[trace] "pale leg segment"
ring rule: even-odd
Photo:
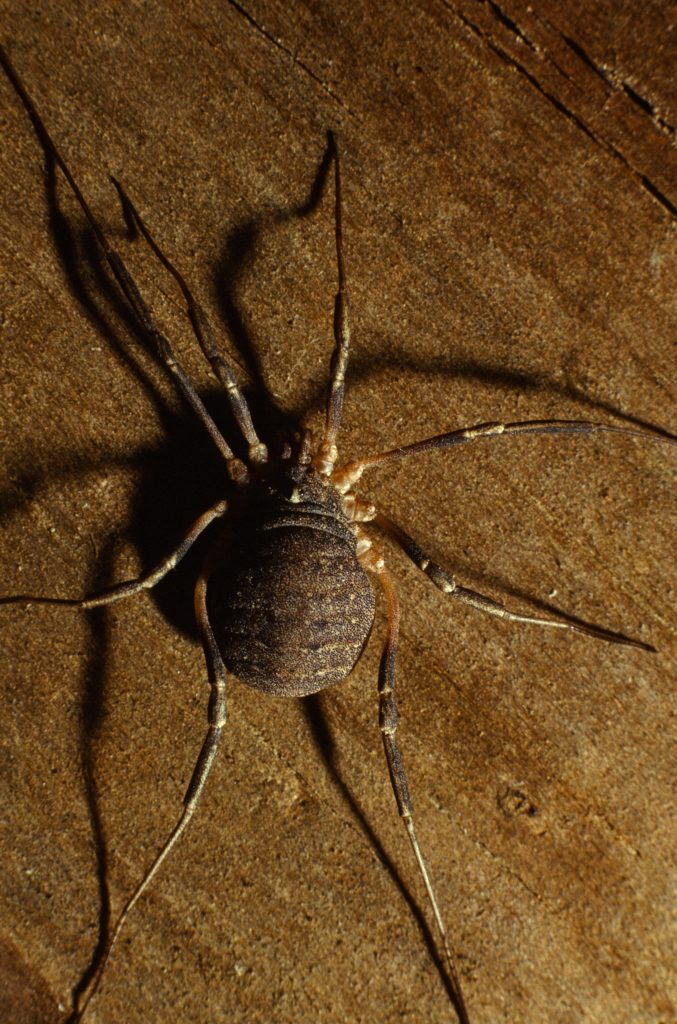
[[[423,854],[418,842],[414,824],[413,809],[405,767],[396,737],[398,715],[395,697],[395,669],[400,617],[399,601],[392,578],[385,566],[383,558],[371,545],[370,541],[358,527],[358,557],[365,568],[376,575],[386,596],[388,611],[388,630],[379,670],[379,721],[390,778],[399,813],[405,826],[427,894],[443,947],[454,1008],[461,1024],[469,1024],[469,1018],[446,929]]]
[[[178,284],[184,296],[193,332],[215,375],[225,389],[234,416],[249,447],[248,455],[252,462],[257,464],[266,463],[268,455],[266,447],[258,438],[247,402],[230,365],[218,350],[211,325],[202,307],[196,300],[183,276],[164,253],[154,238],[121,184],[116,178],[112,177],[112,181],[119,194],[123,210],[131,219],[136,227],[141,233],[152,251]]]
[[[489,422],[454,430],[413,443],[351,461],[332,472],[332,483],[342,494],[353,488],[366,469],[442,448],[448,448],[481,440],[491,440],[520,435],[541,435],[546,434],[564,436],[589,435],[602,433],[622,435],[647,441],[673,445],[677,444],[677,438],[671,435],[640,429],[621,427],[615,425],[581,420],[556,420],[552,419],[503,423]]]
[[[208,729],[183,801],[183,809],[177,822],[151,866],[123,908],[108,941],[90,985],[76,1008],[74,1024],[81,1022],[92,999],[98,989],[114,946],[129,914],[149,885],[185,830],[197,807],[216,756],[226,718],[226,685],[225,668],[209,620],[206,601],[207,589],[207,570],[203,570],[195,589],[195,611],[204,651],[211,690],[208,711]]]
[[[335,297],[334,316],[334,332],[335,346],[330,365],[330,382],[326,405],[325,424],[322,441],[313,460],[314,467],[324,476],[331,476],[337,456],[336,442],[341,420],[345,390],[345,379],[349,357],[351,336],[349,314],[349,299],[346,280],[343,244],[341,175],[338,143],[334,134],[329,133],[334,152],[335,184],[335,236],[338,277],[338,289]]]
[[[583,634],[606,642],[635,647],[655,653],[655,648],[646,643],[623,636],[601,628],[575,623],[569,621],[526,615],[511,611],[500,603],[472,590],[459,585],[451,574],[430,559],[419,545],[398,525],[381,513],[375,511],[369,520],[398,544],[407,555],[431,580],[438,589],[470,606],[494,616],[508,621],[525,623]]]
[[[121,290],[143,330],[156,346],[159,357],[173,377],[179,390],[202,424],[226,461],[229,475],[235,482],[242,483],[247,479],[247,468],[241,460],[235,457],[175,354],[168,339],[156,324],[150,308],[144,300],[136,283],[119,253],[114,249],[80,189],[70,169],[50,135],[38,111],[4,49],[0,45],[0,62],[22,101],[34,125],[42,145],[65,176],[71,190],[87,219]]]
[[[143,590],[151,589],[178,564],[196,540],[213,521],[225,515],[227,508],[226,501],[219,501],[195,521],[177,548],[149,573],[135,579],[122,582],[114,585],[97,594],[80,599],[72,599],[25,595],[16,595],[8,597],[0,597],[0,604],[31,604],[54,605],[75,609],[86,610],[111,604],[133,596]]]

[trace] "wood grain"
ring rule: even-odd
[[[676,117],[674,45],[668,5],[455,2],[322,4],[234,3],[63,5],[48,1],[39,6],[1,2],[2,39],[88,198],[121,247],[127,245],[109,173],[121,178],[159,239],[203,297],[245,381],[257,386],[246,346],[260,358],[262,377],[283,411],[317,410],[328,367],[335,272],[331,198],[301,216],[321,163],[328,127],[339,131],[344,154],[345,232],[355,342],[341,442],[346,457],[484,420],[592,416],[674,429]],[[669,625],[674,597],[674,454],[668,447],[602,438],[505,440],[376,470],[362,489],[468,584],[519,607],[554,608],[655,644],[657,655],[497,622],[449,603],[395,553],[388,556],[402,587],[401,736],[424,846],[453,938],[473,1024],[667,1024],[675,1019],[675,933],[669,894],[674,848],[674,741],[669,729],[676,656]],[[93,1010],[98,1022],[439,1022],[453,1019],[441,979],[408,901],[428,913],[389,788],[377,724],[376,674],[384,623],[382,610],[367,651],[352,677],[312,706],[268,698],[232,681],[227,742],[193,828],[130,922]],[[190,630],[190,567],[160,592],[84,619],[53,609],[2,609],[1,1019],[21,1023],[63,1021],[105,925],[104,880],[115,915],[172,825],[203,734],[207,693],[200,650]],[[2,590],[73,596],[135,572],[172,544],[220,483],[213,457],[81,248],[72,262],[44,172],[44,155],[17,96],[2,77],[0,161],[3,517]],[[129,258],[200,388],[212,389],[171,283],[139,244]],[[55,194],[76,242],[87,244],[81,216],[60,181]]]

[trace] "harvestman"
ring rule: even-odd
[[[396,543],[444,594],[499,618],[575,632],[652,651],[652,646],[587,625],[514,613],[496,601],[458,584],[451,574],[431,560],[399,526],[354,493],[356,483],[367,469],[435,449],[519,434],[587,434],[606,432],[673,444],[673,439],[644,431],[588,421],[550,420],[483,424],[446,433],[337,466],[337,439],[341,417],[350,344],[349,309],[343,250],[340,163],[336,139],[329,134],[335,173],[335,232],[338,278],[334,315],[334,344],[324,426],[318,445],[308,430],[288,439],[277,461],[258,437],[245,397],[226,358],[218,351],[208,319],[179,272],[161,250],[119,183],[113,179],[125,210],[161,264],[172,275],[183,294],[195,338],[220,383],[249,450],[245,461],[237,458],[218,429],[161,330],[120,255],[111,246],[4,51],[0,47],[0,61],[29,114],[41,140],[64,175],[86,217],[122,293],[144,334],[155,344],[158,355],[223,457],[225,471],[236,491],[235,506],[246,506],[248,522],[235,557],[229,553],[223,528],[217,533],[195,588],[195,610],[211,688],[207,732],[175,827],[122,910],[73,1019],[80,1021],[99,986],[112,949],[129,914],[187,826],[196,809],[215,758],[226,719],[226,672],[269,695],[306,696],[345,679],[359,659],[374,622],[375,599],[367,573],[378,581],[387,601],[387,633],[379,670],[379,722],[394,795],[422,877],[445,956],[454,1007],[461,1024],[470,1024],[441,912],[415,831],[411,798],[396,735],[395,667],[400,614],[397,594],[374,529]],[[223,499],[199,516],[175,551],[149,573],[81,600],[21,595],[0,599],[1,603],[50,604],[85,610],[108,605],[153,587],[177,565],[198,537],[228,511]]]

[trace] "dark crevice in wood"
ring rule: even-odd
[[[281,40],[270,33],[236,0],[228,0],[231,6],[260,34],[277,49],[286,55],[325,92],[338,104],[346,109],[346,105],[342,99],[328,87],[326,82],[319,76],[291,50],[283,44]]]
[[[449,7],[465,26],[505,63],[524,77],[533,88],[592,141],[621,163],[624,168],[630,175],[650,196],[661,204],[673,217],[677,217],[677,207],[651,179],[633,166],[621,150],[595,133],[582,118],[568,107],[563,101],[542,85],[538,78],[519,61],[500,46],[480,27],[473,22],[462,12]]]
[[[621,91],[645,113],[649,115],[652,124],[662,132],[674,135],[676,130],[674,125],[659,113],[655,105],[644,97],[626,81],[611,73],[597,63],[577,41],[561,31],[548,19],[542,15],[535,15],[543,24],[563,41],[582,63],[600,79],[611,92]]]

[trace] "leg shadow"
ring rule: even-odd
[[[341,776],[335,743],[322,708],[322,698],[318,693],[302,699],[303,711],[316,747],[322,758],[332,780],[370,844],[377,854],[408,907],[417,925],[451,1003],[458,1012],[457,997],[446,971],[445,965],[438,951],[435,940],[424,914],[409,891],[406,884],[373,829],[359,803]]]

